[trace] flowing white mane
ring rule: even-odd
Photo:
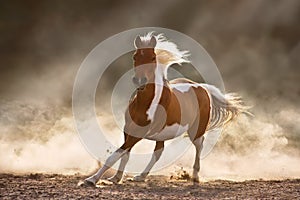
[[[187,57],[190,55],[188,50],[179,50],[176,44],[170,41],[161,33],[157,35],[154,35],[153,32],[150,32],[145,35],[141,37],[142,42],[146,44],[150,42],[150,40],[153,35],[156,39],[157,43],[155,47],[155,51],[157,59],[158,64],[162,66],[163,68],[164,74],[166,78],[167,75],[167,71],[168,67],[175,63],[177,64],[188,63],[190,62]]]

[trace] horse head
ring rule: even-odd
[[[134,43],[136,50],[133,56],[134,64],[134,68],[135,74],[133,78],[133,83],[137,86],[139,90],[143,90],[144,89],[146,84],[149,83],[154,83],[155,75],[155,71],[157,64],[156,60],[155,47],[157,43],[156,37],[152,35],[150,39],[143,39],[142,40],[140,36],[137,36],[134,42]]]

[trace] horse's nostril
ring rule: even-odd
[[[142,85],[146,84],[147,80],[147,78],[146,77],[142,77],[141,80],[141,85]]]
[[[139,79],[137,77],[133,77],[132,79],[133,83],[138,85],[139,83]]]
[[[145,77],[139,78],[134,76],[132,79],[133,83],[138,86],[142,86],[146,84],[147,82],[147,78]]]

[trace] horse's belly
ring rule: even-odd
[[[144,138],[157,141],[163,141],[167,140],[172,139],[181,135],[188,130],[188,124],[184,126],[177,124],[172,124],[174,125],[164,127],[161,131],[153,134],[146,135],[146,137]]]

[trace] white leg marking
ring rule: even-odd
[[[109,180],[115,183],[118,183],[122,178],[124,171],[126,165],[129,159],[129,154],[131,153],[127,152],[126,152],[121,159],[121,162],[117,172],[113,177],[109,178]]]
[[[159,159],[160,158],[163,151],[163,147],[162,149],[156,150],[152,155],[151,160],[148,164],[144,170],[141,174],[134,177],[134,181],[144,181],[146,177],[147,176],[154,165]]]
[[[201,151],[203,147],[203,144],[204,136],[201,137],[196,139],[193,143],[196,149],[196,153],[195,160],[193,168],[193,181],[198,182],[199,182],[199,174],[198,176],[200,169],[200,159]]]
[[[121,149],[117,149],[113,154],[109,156],[105,163],[103,167],[96,172],[95,174],[90,177],[86,179],[85,180],[94,184],[95,185],[105,172],[114,164],[128,151]]]

